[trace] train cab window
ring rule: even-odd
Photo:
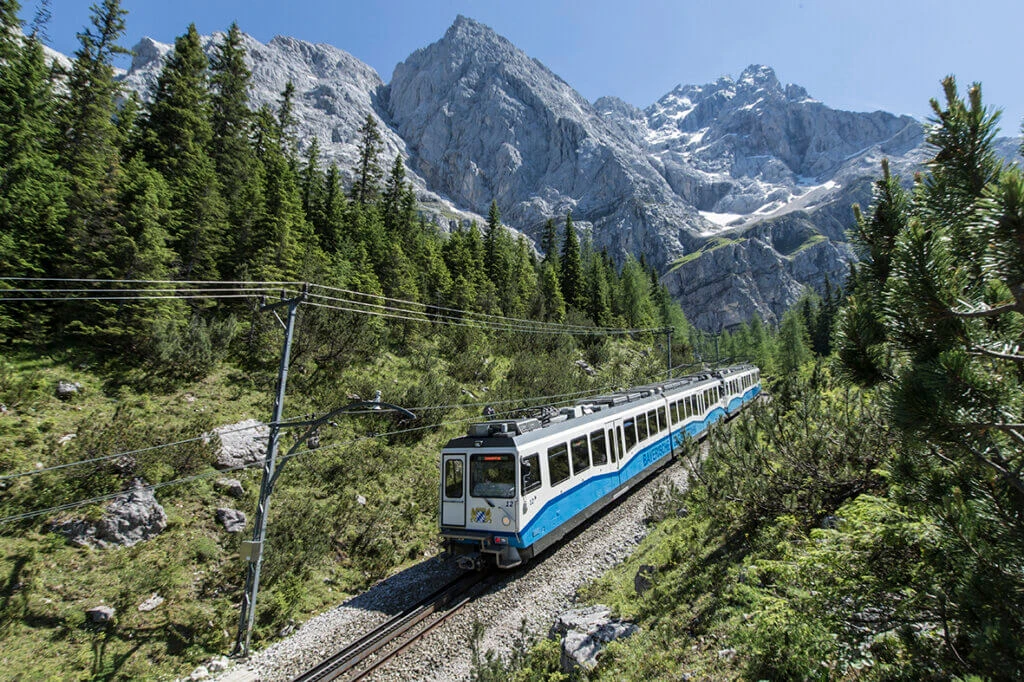
[[[448,499],[461,499],[464,494],[464,462],[460,459],[450,459],[445,461],[444,482],[444,496]]]
[[[584,435],[571,441],[572,465],[573,473],[578,474],[584,471],[590,467],[590,456],[587,441],[587,436]]]
[[[637,442],[637,436],[635,426],[635,422],[632,418],[623,422],[625,441],[625,450],[623,454],[624,455],[629,453]]]
[[[643,413],[636,415],[635,420],[637,428],[638,443],[647,439],[648,435],[648,426],[646,414]]]
[[[598,430],[590,434],[590,438],[591,454],[594,466],[600,466],[606,464],[608,460],[606,447],[605,434],[604,430]]]
[[[623,430],[620,425],[617,429],[617,437],[613,437],[612,459],[614,461],[623,459],[626,453],[623,437]]]
[[[655,436],[660,431],[660,427],[658,419],[658,414],[657,410],[650,410],[647,414],[650,436]]]
[[[551,486],[554,486],[568,479],[570,475],[570,472],[567,445],[563,443],[548,449],[548,467]]]
[[[522,458],[521,464],[521,488],[523,494],[529,493],[541,486],[541,474],[539,454],[532,454]]]
[[[511,498],[515,496],[515,456],[510,453],[491,454],[479,453],[473,453],[470,458],[470,468],[471,496],[479,497]]]

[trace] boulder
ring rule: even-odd
[[[86,611],[86,615],[91,623],[98,624],[105,624],[110,622],[114,618],[115,610],[113,607],[105,605],[100,605],[95,607],[91,608]]]
[[[245,530],[246,516],[244,512],[228,508],[218,508],[216,511],[216,520],[221,523],[229,533],[236,533]]]
[[[166,600],[157,593],[153,593],[150,597],[141,603],[138,607],[138,612],[148,612],[154,610]]]
[[[652,587],[652,577],[656,572],[655,567],[650,565],[641,565],[634,578],[634,587],[638,596],[643,594]]]
[[[262,460],[265,454],[269,435],[269,427],[255,418],[216,428],[213,433],[219,437],[221,446],[217,458],[215,466],[220,469],[228,469],[250,465]]]
[[[602,604],[569,611],[558,616],[552,628],[552,636],[561,636],[561,667],[564,672],[571,674],[573,670],[579,668],[589,672],[597,666],[599,656],[608,642],[631,636],[640,630],[636,625],[611,617],[609,608]]]
[[[58,381],[55,393],[58,398],[62,400],[68,400],[75,396],[83,386],[79,383],[75,382],[71,382],[64,380]]]
[[[129,547],[154,537],[167,527],[167,517],[163,508],[157,501],[151,489],[144,487],[142,480],[135,480],[135,489],[123,495],[116,497],[105,510],[99,521],[93,521],[74,519],[54,525],[53,529],[62,534],[73,544],[84,547]]]
[[[244,488],[241,482],[236,479],[217,479],[214,484],[215,489],[236,499],[244,497]]]

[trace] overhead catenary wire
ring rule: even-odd
[[[103,502],[129,494],[133,491],[143,489],[155,490],[211,478],[233,472],[263,467],[262,460],[244,464],[153,484],[149,484],[46,508],[0,518],[0,525],[17,522]],[[453,426],[479,420],[480,416],[471,416],[463,418],[363,436],[314,448],[308,448],[283,455],[278,458],[279,463],[313,453],[320,453],[341,447],[346,447],[370,440]],[[574,393],[519,399],[511,399],[502,402],[537,402],[557,397],[569,398],[586,393],[592,393],[594,389]],[[517,408],[512,410],[507,410],[494,415],[511,414],[523,408]],[[105,456],[103,459],[109,459],[123,454]],[[571,402],[571,400],[561,400],[554,403]],[[40,469],[29,473],[43,473]],[[237,429],[242,432],[250,427]],[[179,443],[162,446],[168,447]]]
[[[377,294],[373,294],[319,284],[310,284],[311,287],[382,300],[400,304],[420,307],[425,309],[423,314],[429,314],[431,310],[450,312],[469,317],[478,317],[494,319],[504,323],[520,323],[532,325],[548,326],[559,329],[576,329],[582,331],[605,330],[610,331],[650,331],[649,329],[633,330],[623,330],[619,328],[581,325],[568,325],[560,323],[509,317],[495,314],[461,310],[429,303],[393,298]]]

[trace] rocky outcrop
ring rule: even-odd
[[[611,610],[603,604],[579,609],[575,609],[559,615],[551,630],[552,637],[561,637],[561,667],[563,671],[571,674],[577,668],[589,673],[597,666],[599,657],[606,645],[610,642],[631,636],[640,630],[636,625],[611,617]]]
[[[255,418],[216,428],[213,433],[220,439],[220,448],[217,455],[215,466],[220,469],[232,469],[253,464],[263,459],[266,452],[269,427]]]
[[[594,243],[620,254],[645,252],[654,262],[663,262],[684,251],[688,240],[706,227],[697,212],[674,193],[633,137],[621,135],[622,126],[609,124],[594,107],[554,73],[484,25],[460,16],[440,41],[416,51],[396,68],[385,99],[390,120],[409,146],[411,165],[434,190],[477,212],[485,212],[491,201],[496,200],[506,221],[536,238],[546,219],[571,211],[578,228],[592,227]]]
[[[222,524],[227,532],[232,533],[242,532],[245,528],[246,522],[246,516],[244,512],[228,508],[218,508],[215,514],[217,521]]]
[[[99,521],[79,520],[70,520],[54,525],[54,530],[64,535],[73,544],[83,547],[99,547],[103,548],[121,546],[129,547],[153,537],[163,531],[167,525],[167,517],[163,508],[156,500],[152,490],[142,486],[142,481],[136,481],[136,488],[122,496],[117,497],[104,511]]]

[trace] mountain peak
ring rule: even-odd
[[[755,88],[763,88],[772,91],[781,91],[781,85],[773,69],[767,65],[749,65],[741,74],[737,84],[744,86],[752,86]]]

